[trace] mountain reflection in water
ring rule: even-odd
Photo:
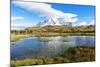
[[[11,46],[11,59],[15,59],[15,58],[19,59],[22,58],[20,59],[29,57],[31,58],[32,57],[47,56],[57,56],[62,54],[66,48],[70,47],[83,46],[95,46],[95,37],[93,36],[72,36],[64,37],[59,36],[55,37],[34,37],[21,39],[15,43],[13,43],[15,44]]]

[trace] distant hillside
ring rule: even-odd
[[[45,26],[43,27],[31,27],[27,28],[24,30],[19,31],[15,30],[11,31],[11,33],[16,33],[20,32],[21,33],[26,33],[31,34],[34,33],[32,34],[37,33],[47,33],[45,32],[54,33],[94,33],[95,31],[95,26],[77,26],[73,27],[67,26]]]

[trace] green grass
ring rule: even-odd
[[[60,33],[62,34],[58,33],[48,33],[44,32],[46,33],[43,33],[39,34],[41,33],[28,34],[11,34],[11,42],[14,42],[22,38],[26,38],[31,37],[34,35],[36,37],[50,37],[63,36],[95,36],[95,33]],[[51,40],[46,40],[48,41],[44,41],[47,42]]]
[[[19,31],[17,30],[11,30],[11,42],[13,42],[25,37],[30,37],[34,35],[34,36],[39,37],[50,37],[54,36],[52,37],[57,36],[95,36],[95,26],[77,26],[73,27],[75,26],[70,27],[66,26],[45,26],[43,27],[31,27],[27,28],[24,30]]]
[[[33,35],[27,34],[11,34],[11,42],[15,42],[20,39],[24,38],[33,37]]]
[[[50,64],[65,63],[80,62],[86,62],[91,61],[95,61],[95,47],[71,47],[67,49],[66,48],[63,54],[55,57],[43,57],[45,56],[34,58],[29,58],[21,60],[11,60],[11,67],[16,67],[23,66],[27,65],[25,66],[30,65],[37,65],[46,64]]]
[[[11,42],[14,42],[22,38],[28,37],[28,35],[24,34],[26,35],[22,34],[24,35],[20,34],[18,35],[12,34],[11,35]]]
[[[51,37],[54,36],[52,37],[59,36],[95,36],[95,33],[50,33],[44,32],[46,33],[43,33],[39,34],[41,33],[33,34],[37,37]]]

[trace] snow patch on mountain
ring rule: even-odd
[[[70,22],[63,21],[65,20],[62,18],[50,18],[48,19],[47,19],[43,21],[38,23],[37,26],[42,26],[40,27],[47,26],[62,26],[63,25],[72,26],[72,23]]]

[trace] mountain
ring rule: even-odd
[[[50,18],[46,20],[44,20],[44,21],[37,24],[39,26],[43,26],[41,27],[45,26],[49,26],[48,25],[52,26],[56,25],[61,26],[63,24],[59,23],[60,22],[56,19]]]
[[[59,19],[55,18],[51,18],[50,16],[50,18],[38,23],[37,26],[43,27],[44,26],[64,26],[62,25],[66,26],[64,25],[68,26],[72,26],[72,23],[70,22],[64,22],[62,18],[57,18]]]

